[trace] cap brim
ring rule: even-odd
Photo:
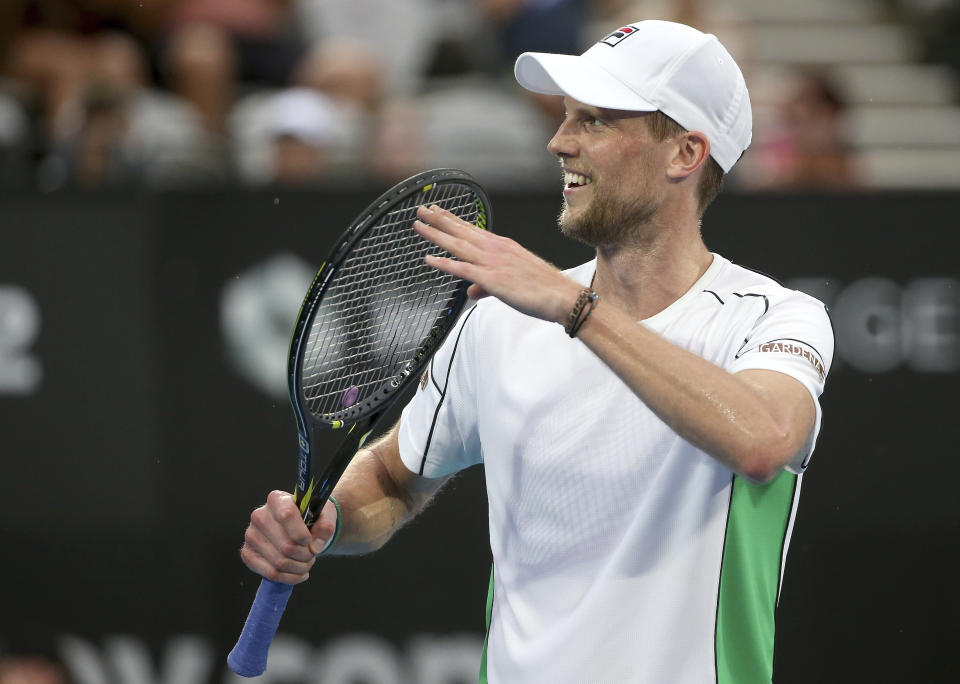
[[[566,95],[585,104],[597,107],[630,111],[653,111],[659,108],[630,89],[607,71],[593,62],[581,56],[527,52],[520,55],[515,64],[515,76],[520,85],[533,92],[554,95]]]

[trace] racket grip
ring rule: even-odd
[[[278,583],[264,578],[261,582],[238,641],[228,656],[227,661],[228,665],[233,672],[244,677],[255,677],[261,675],[266,669],[268,650],[278,627],[288,600],[292,592],[293,585]]]

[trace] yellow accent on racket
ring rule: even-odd
[[[310,501],[311,496],[315,481],[312,477],[310,483],[299,504],[299,508],[301,515],[305,514]]]

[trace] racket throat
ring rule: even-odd
[[[317,482],[315,478],[310,478],[309,483],[305,483],[305,475],[298,483],[294,495],[294,502],[298,505],[301,515],[306,517],[314,494],[315,486]],[[373,431],[372,426],[364,431],[358,433],[359,437],[357,441],[357,449],[362,448]],[[357,423],[349,429],[348,434],[354,432],[358,427]],[[329,492],[324,498],[329,498]],[[318,490],[317,495],[321,494]]]
[[[306,490],[301,493],[299,490],[295,491],[294,498],[295,503],[298,505],[301,515],[306,519],[308,513],[308,509],[313,493],[315,481],[312,477]]]

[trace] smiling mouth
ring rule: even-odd
[[[564,170],[564,182],[566,188],[573,188],[585,186],[592,183],[592,179],[588,176]]]

